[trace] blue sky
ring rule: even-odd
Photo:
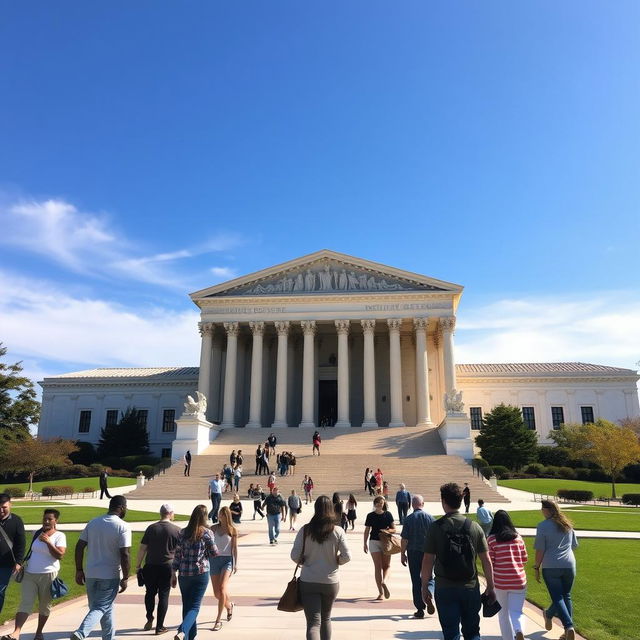
[[[314,2],[133,2],[5,2],[0,28],[0,337],[34,377],[93,366],[197,364],[196,314],[187,293],[324,247],[466,285],[456,337],[459,361],[585,360],[631,367],[640,358],[638,268],[640,181],[640,5],[636,2],[457,2]]]

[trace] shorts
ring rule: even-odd
[[[379,540],[375,540],[371,539],[368,542],[369,551],[373,553],[374,552],[381,552],[383,551],[382,544]]]
[[[45,616],[50,615],[51,609],[51,585],[53,581],[58,575],[57,571],[49,573],[35,574],[25,571],[23,581],[21,584],[21,600],[18,608],[18,612],[30,614],[33,610],[36,600],[38,601],[38,614]]]
[[[231,572],[233,567],[233,560],[231,556],[225,556],[222,555],[211,558],[210,563],[210,575],[217,575],[222,574],[227,571]]]

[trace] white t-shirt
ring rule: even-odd
[[[129,525],[116,515],[107,514],[93,519],[88,523],[79,538],[87,543],[87,559],[85,571],[85,578],[108,579],[115,579],[120,578],[120,548],[131,547],[132,536]]]
[[[60,562],[51,555],[49,546],[36,538],[33,543],[31,554],[26,567],[25,571],[32,574],[41,574],[57,572],[60,570]],[[54,546],[64,548],[67,546],[65,533],[57,531],[49,537]]]

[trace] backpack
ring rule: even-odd
[[[471,520],[467,518],[465,522],[461,528],[443,532],[445,540],[444,547],[444,553],[439,559],[445,573],[442,577],[454,581],[468,581],[474,578],[476,571],[476,552],[471,535]],[[435,522],[441,526],[447,519],[445,516]]]

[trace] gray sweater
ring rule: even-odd
[[[333,533],[321,544],[314,541],[310,536],[306,537],[304,556],[300,578],[303,582],[330,584],[338,582],[338,567],[349,562],[351,558],[344,532],[340,527],[335,527]],[[303,541],[306,525],[297,533],[291,553],[291,559],[297,563],[302,555]]]

